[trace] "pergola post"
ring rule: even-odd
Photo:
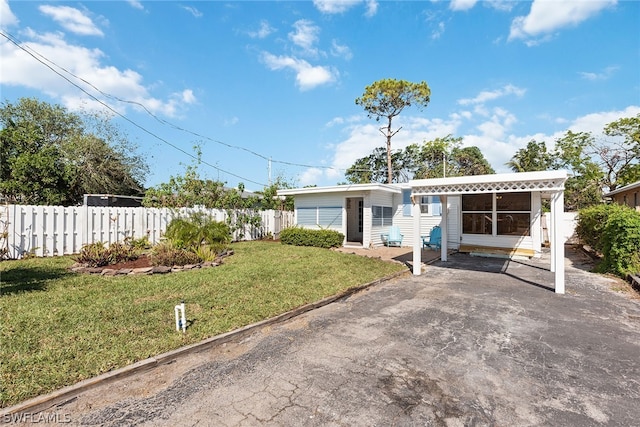
[[[420,232],[421,228],[421,215],[420,204],[416,202],[414,198],[412,198],[412,202],[413,230],[413,275],[421,275],[421,265],[422,241]]]
[[[552,212],[550,229],[553,231],[551,245],[552,249],[551,253],[552,259],[552,270],[555,274],[555,292],[561,294],[565,294],[565,273],[564,258],[565,254],[564,249],[564,237],[562,232],[562,228],[564,217],[564,192],[561,190],[552,195],[551,206],[551,212]]]
[[[447,243],[448,237],[448,213],[447,196],[442,195],[440,198],[442,208],[441,239],[441,261],[447,262],[448,247]]]

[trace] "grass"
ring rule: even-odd
[[[5,407],[149,357],[256,322],[404,269],[402,265],[318,248],[296,247],[267,242],[245,242],[231,245],[236,252],[220,267],[162,275],[105,277],[72,273],[68,268],[74,261],[69,257],[46,258],[0,262],[0,406]],[[175,331],[174,306],[184,299],[189,325],[186,335]]]

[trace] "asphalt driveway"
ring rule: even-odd
[[[462,426],[474,425],[525,426],[638,425],[640,418],[640,301],[617,291],[622,282],[584,271],[588,266],[579,253],[568,252],[566,295],[556,295],[550,290],[553,279],[546,262],[523,262],[452,255],[447,263],[438,262],[427,267],[423,277],[403,276],[286,321],[265,326],[238,340],[177,360],[173,363],[87,391],[63,405],[44,410],[75,425],[126,426],[376,426],[407,425]]]

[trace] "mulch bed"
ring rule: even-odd
[[[98,267],[89,267],[85,265],[76,264],[71,267],[72,271],[80,273],[97,274],[111,276],[116,276],[134,274],[164,274],[174,272],[190,270],[209,267],[215,267],[221,265],[224,258],[233,254],[234,250],[227,250],[212,262],[204,262],[197,264],[181,266],[153,266],[150,257],[145,254],[141,255],[135,260]]]

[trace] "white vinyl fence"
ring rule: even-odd
[[[84,244],[99,242],[109,244],[122,241],[129,237],[137,239],[147,236],[151,244],[158,243],[171,219],[188,213],[196,209],[181,209],[177,210],[150,208],[99,207],[79,206],[75,207],[45,206],[5,205],[0,207],[0,259],[3,249],[6,253],[4,257],[13,259],[22,257],[26,253],[41,257],[74,254],[78,253]],[[249,226],[234,232],[233,240],[253,240],[271,236],[277,239],[282,229],[294,224],[294,212],[269,210],[253,212],[261,216],[261,224],[258,228]],[[197,209],[210,215],[217,221],[226,221],[228,217],[227,211],[214,209]]]

